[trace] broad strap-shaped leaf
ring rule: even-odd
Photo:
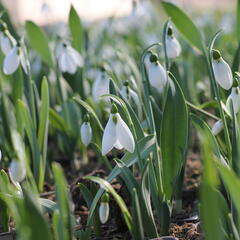
[[[70,206],[69,197],[69,192],[68,194],[66,179],[65,179],[63,171],[59,164],[55,163],[53,163],[52,168],[53,168],[53,172],[56,185],[56,192],[57,200],[59,208],[59,215],[57,229],[58,227],[58,238],[56,239],[63,240],[68,240],[72,239],[72,223]]]
[[[169,77],[169,87],[167,95],[166,103],[164,108],[162,121],[161,132],[161,137],[160,144],[162,156],[163,180],[163,185],[164,191],[168,199],[171,199],[175,182],[181,170],[185,163],[185,157],[187,149],[188,135],[188,113],[186,105],[184,96],[180,87],[176,80]]]
[[[38,140],[39,148],[42,154],[43,168],[43,179],[46,165],[47,147],[48,134],[49,114],[49,93],[47,80],[44,76],[42,83],[41,92],[41,98],[40,117],[39,123]]]
[[[48,40],[45,34],[41,28],[33,22],[31,21],[27,21],[25,24],[25,26],[30,43],[31,47],[37,51],[37,52],[41,57],[43,61],[51,67],[53,67],[53,61],[50,49],[48,45]]]
[[[68,24],[70,29],[72,40],[72,44],[74,48],[80,52],[81,52],[84,47],[84,30],[83,26],[81,22],[81,20],[74,7],[72,5],[69,13]]]
[[[171,20],[175,25],[178,29],[189,42],[200,51],[202,52],[203,46],[203,41],[202,36],[196,25],[193,23],[189,16],[178,7],[172,3],[165,1],[161,1],[162,5],[164,9],[167,14],[171,19]]]

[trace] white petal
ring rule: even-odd
[[[77,68],[77,64],[75,62],[74,58],[70,55],[66,49],[64,49],[61,54],[59,58],[59,67],[62,72],[67,72],[71,74],[74,74],[76,72]]]
[[[0,45],[1,49],[5,56],[6,55],[7,55],[11,49],[12,47],[10,39],[5,35],[2,33],[0,36]]]
[[[132,153],[133,152],[135,148],[135,144],[134,139],[130,130],[119,114],[115,114],[117,115],[117,139],[122,146],[127,150]]]
[[[150,59],[151,53],[150,52],[146,54],[144,60],[145,67],[148,72],[148,70],[151,64]]]
[[[164,87],[167,82],[167,74],[165,69],[158,63],[151,63],[151,64],[148,71],[148,77],[151,85],[154,87],[159,89],[163,89]]]
[[[81,55],[80,55],[78,51],[77,51],[73,48],[70,46],[68,46],[67,49],[68,53],[74,60],[76,65],[79,66],[83,66],[83,59]]]
[[[127,88],[128,87],[124,86],[121,88],[120,94],[121,92],[122,97],[126,100],[128,99]]]
[[[119,150],[123,149],[123,147],[119,141],[118,139],[114,145],[115,148]]]
[[[110,116],[104,131],[102,142],[102,154],[105,155],[113,148],[117,140],[116,125],[113,121],[113,114],[110,114]]]
[[[221,132],[223,128],[223,122],[221,119],[219,120],[213,125],[212,130],[213,135],[215,135],[215,136]]]
[[[55,49],[56,57],[59,58],[61,57],[62,52],[64,49],[63,43],[61,42],[62,43],[58,43]]]
[[[23,165],[20,161],[14,160],[13,160],[10,165],[9,169],[9,173],[11,178],[14,182],[19,182],[23,181],[23,180],[26,176],[26,169],[24,165],[24,163]]]
[[[82,141],[85,146],[88,146],[92,139],[92,129],[89,122],[84,122],[81,127],[81,137]]]
[[[7,55],[4,60],[3,65],[3,70],[6,75],[9,75],[15,72],[17,69],[19,65],[20,61],[19,57],[17,53],[18,51],[18,47],[14,47]]]
[[[104,202],[101,202],[99,209],[99,217],[102,224],[105,224],[107,222],[109,215],[109,204]]]
[[[236,113],[234,114],[238,113],[240,105],[240,91],[239,87],[233,87],[231,93],[228,97],[227,99],[226,106],[229,112],[231,113],[230,99],[232,99],[234,113]]]
[[[131,98],[136,105],[139,105],[140,103],[139,97],[138,96],[136,92],[134,92],[131,88],[129,91],[129,94]]]
[[[213,60],[212,66],[213,64],[213,69],[216,81],[217,81],[220,86],[226,90],[230,89],[232,85],[233,81],[233,78],[231,70],[228,64],[221,58],[219,61],[215,60]]]
[[[181,51],[181,47],[178,41],[175,37],[169,36],[168,36],[166,40],[166,44],[167,56],[170,58],[175,58],[180,55]]]
[[[107,73],[101,72],[100,72],[95,80],[93,85],[92,94],[94,102],[98,103],[100,100],[100,96],[107,94],[109,94],[109,77]],[[107,99],[104,100],[107,101]]]

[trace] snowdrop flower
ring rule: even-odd
[[[8,36],[7,36],[5,32],[1,32],[0,35],[0,43],[1,51],[5,54],[3,55],[7,55],[10,50],[11,50],[12,46],[11,42]]]
[[[1,51],[5,54],[3,55],[7,55],[10,50],[11,50],[13,45],[16,45],[16,42],[14,38],[12,37],[7,28],[7,25],[3,22],[1,22],[0,29],[1,33],[0,31],[0,45]]]
[[[3,70],[4,74],[9,75],[13,74],[18,68],[20,64],[20,62],[26,73],[26,63],[24,58],[23,51],[20,46],[20,44],[18,44],[12,48],[5,57],[4,59],[3,66]]]
[[[212,54],[213,60],[212,65],[216,81],[217,81],[220,86],[226,90],[229,90],[231,87],[233,83],[233,78],[231,70],[229,66],[224,60],[221,56],[220,52],[217,50],[212,50]]]
[[[102,224],[105,224],[107,222],[109,215],[109,195],[110,194],[106,193],[101,197],[101,201],[99,209],[99,217]]]
[[[228,97],[226,102],[226,106],[229,112],[231,113],[231,110],[230,99],[232,99],[233,106],[233,110],[235,114],[237,114],[239,110],[240,104],[240,88],[238,87],[233,87],[231,91],[231,93]]]
[[[167,73],[166,71],[160,63],[159,64],[158,58],[155,54],[151,54],[150,57],[150,65],[147,72],[148,72],[148,77],[149,81],[153,88],[154,87],[160,89],[160,90],[163,89],[167,82]]]
[[[145,56],[144,60],[144,64],[147,71],[149,70],[147,69],[149,69],[151,65],[150,56],[153,54],[152,51],[148,51]]]
[[[213,125],[212,129],[212,133],[215,137],[217,135],[222,131],[223,127],[223,122],[221,119],[219,120]]]
[[[179,56],[181,52],[181,46],[176,38],[174,37],[173,32],[171,27],[169,27],[167,32],[166,43],[166,50],[168,58],[175,58]]]
[[[85,117],[83,124],[81,126],[81,130],[80,128],[81,134],[82,143],[87,147],[90,143],[92,139],[92,129],[89,122],[89,116],[88,113]]]
[[[71,74],[74,74],[77,70],[77,68],[83,66],[83,59],[81,55],[73,48],[68,44],[66,43],[60,43],[56,48],[56,55],[58,62],[59,67],[61,72],[67,72]]]
[[[120,91],[123,98],[127,101],[129,100],[134,102],[137,106],[140,103],[137,93],[131,89],[130,90],[129,83],[130,82],[126,81],[125,82],[122,88],[121,87],[121,91]]]
[[[106,126],[103,134],[102,145],[102,154],[105,155],[114,147],[118,149],[122,149],[124,148],[128,151],[132,153],[134,151],[135,147],[134,139],[130,130],[119,114],[117,108],[115,104],[113,104],[112,107],[110,116]]]
[[[93,84],[92,94],[94,102],[97,103],[100,101],[100,97],[103,95],[108,94],[110,93],[109,88],[110,79],[104,67],[102,67],[98,74],[96,79]]]
[[[23,163],[18,160],[12,160],[12,161],[9,168],[9,172],[11,179],[15,182],[19,182],[23,181],[26,176],[26,169]]]

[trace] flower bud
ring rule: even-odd
[[[105,224],[107,222],[109,215],[109,195],[108,193],[104,193],[101,199],[101,201],[99,209],[99,217],[102,224]]]
[[[170,58],[175,58],[179,56],[181,52],[181,46],[176,38],[174,37],[172,28],[170,27],[169,27],[167,32],[166,41],[166,47],[167,57]]]
[[[90,115],[86,114],[83,124],[81,126],[81,131],[80,129],[81,135],[81,139],[83,144],[87,147],[90,143],[92,139],[92,130],[91,126],[89,122],[89,116]]]
[[[220,86],[226,90],[229,90],[232,86],[233,82],[233,78],[231,69],[228,64],[224,60],[221,56],[220,52],[217,50],[212,50],[212,54],[213,60],[212,65],[215,78],[217,82]]]
[[[26,169],[23,163],[18,160],[12,160],[12,161],[9,168],[9,172],[11,179],[15,182],[19,182],[23,181],[26,176]]]
[[[212,133],[215,137],[217,135],[222,131],[223,127],[223,122],[221,119],[219,120],[213,125],[212,129]]]

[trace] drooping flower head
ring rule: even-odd
[[[86,116],[85,116],[83,124],[81,126],[81,131],[80,129],[81,135],[81,139],[83,144],[87,147],[90,143],[92,139],[92,128],[91,128],[89,120],[90,120],[90,117],[87,113]]]
[[[168,58],[175,58],[179,56],[181,52],[181,46],[178,41],[173,34],[173,32],[172,27],[169,26],[167,31],[166,42],[166,50]]]
[[[65,42],[61,42],[63,43],[59,43],[56,48],[56,55],[58,62],[59,68],[61,72],[67,72],[71,74],[74,74],[77,70],[78,67],[82,67],[83,65],[83,59],[79,52],[78,51],[74,49],[71,45]]]
[[[21,64],[25,72],[27,72],[26,67],[26,62],[22,47],[21,47],[20,43],[16,43],[18,44],[12,48],[7,54],[4,59],[3,66],[3,70],[4,74],[9,75],[13,74],[18,68],[21,62]]]
[[[231,87],[233,83],[233,78],[231,69],[227,63],[222,57],[219,51],[214,49],[212,51],[212,56],[213,60],[212,64],[215,78],[217,82],[220,86],[226,90],[229,90]]]
[[[115,148],[120,149],[119,150],[124,148],[128,151],[132,153],[133,152],[135,148],[135,144],[133,136],[130,130],[127,125],[123,120],[118,112],[117,108],[115,104],[113,104],[112,107],[110,116],[106,126],[103,134],[102,145],[102,154],[105,155],[115,147]]]
[[[215,136],[219,134],[223,129],[223,122],[221,118],[220,120],[219,120],[213,125],[212,130],[212,134]]]
[[[121,89],[121,94],[123,98],[127,101],[131,101],[135,104],[138,105],[140,103],[137,93],[131,89],[129,85],[129,81],[125,81],[123,87]]]
[[[106,71],[104,66],[102,66],[99,71],[97,76],[93,84],[92,94],[94,102],[98,103],[100,100],[104,100],[100,98],[103,95],[108,94],[110,93],[109,88],[110,78],[107,72]],[[107,102],[107,99],[106,100]]]
[[[15,182],[19,182],[23,181],[26,176],[26,169],[24,165],[21,161],[13,159],[11,163],[9,169],[9,174],[11,179]]]
[[[158,58],[156,54],[151,54],[149,58],[150,62],[149,67],[147,73],[148,71],[148,78],[151,85],[153,87],[158,88],[156,89],[162,90],[166,84],[167,82],[167,73],[166,71],[160,63],[159,64]]]
[[[231,101],[232,99],[233,109],[234,114],[237,114],[239,110],[240,106],[240,89],[237,85],[236,87],[232,87],[231,92],[231,93],[228,97],[226,102],[226,106],[229,112],[230,114],[231,112]]]
[[[105,224],[107,222],[109,215],[109,195],[108,193],[104,193],[101,198],[101,202],[99,208],[99,217],[102,224]]]

